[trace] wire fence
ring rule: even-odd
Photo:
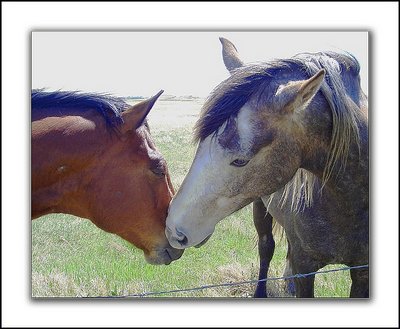
[[[332,272],[345,271],[355,269],[369,268],[369,265],[358,265],[360,266],[343,267],[334,269],[324,270],[302,274],[296,274],[288,276],[276,277],[267,278],[259,280],[252,280],[237,282],[233,282],[217,284],[205,285],[197,287],[170,290],[162,291],[153,291],[136,294],[132,294],[116,296],[108,296],[86,297],[87,298],[125,298],[144,297],[162,295],[195,291],[220,287],[227,287],[243,285],[248,284],[256,284],[260,282],[267,281],[285,280],[289,279],[300,278],[305,278],[310,276],[328,273]]]

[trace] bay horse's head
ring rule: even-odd
[[[152,264],[168,264],[182,255],[182,251],[171,247],[165,235],[165,223],[168,207],[174,193],[166,162],[161,153],[157,150],[146,121],[147,115],[162,92],[162,91],[153,97],[137,104],[121,113],[124,122],[120,127],[120,134],[118,139],[114,138],[103,151],[93,169],[93,185],[89,187],[92,198],[93,223],[110,232],[115,233],[144,251],[146,260]]]
[[[32,97],[32,218],[54,212],[63,212],[89,219],[101,229],[118,235],[144,251],[146,260],[152,264],[168,264],[182,255],[182,251],[172,248],[165,235],[165,222],[169,204],[174,193],[165,159],[156,148],[147,123],[146,117],[161,93],[132,106],[113,98],[103,97],[98,95],[69,93],[48,93],[44,96],[38,94]]]

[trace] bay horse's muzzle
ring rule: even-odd
[[[176,249],[172,247],[166,247],[168,248],[153,250],[148,253],[145,253],[145,258],[148,263],[154,265],[168,265],[173,261],[179,259],[182,255],[184,251],[183,249]]]

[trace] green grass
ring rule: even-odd
[[[60,214],[47,215],[32,222],[32,297],[115,296],[137,294],[150,291],[162,291],[195,287],[212,284],[252,280],[257,279],[258,273],[258,257],[256,231],[252,222],[251,205],[237,212],[219,223],[211,239],[201,248],[189,248],[180,259],[167,266],[153,266],[145,262],[142,251],[115,235],[107,233],[99,229],[89,221],[68,215]],[[167,160],[173,183],[177,190],[188,171],[195,152],[195,146],[191,143],[192,133],[192,120],[185,125],[167,130],[151,126],[157,147]],[[321,297],[347,297],[349,293],[350,280],[348,271],[316,275],[316,284],[315,295]],[[191,292],[159,295],[163,297],[251,297],[254,291],[255,285],[246,284],[241,286],[215,288]],[[282,276],[285,264],[286,248],[284,238],[277,245],[270,271],[270,276]],[[276,297],[285,296],[283,281],[267,282],[271,295]]]

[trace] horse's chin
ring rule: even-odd
[[[149,264],[154,265],[168,265],[173,261],[179,259],[182,255],[184,251],[184,249],[177,249],[170,247],[168,248],[153,250],[149,251],[151,252],[145,252],[145,259]]]
[[[212,234],[212,233],[206,237],[203,241],[193,247],[198,248],[199,248],[205,244],[210,238]]]

